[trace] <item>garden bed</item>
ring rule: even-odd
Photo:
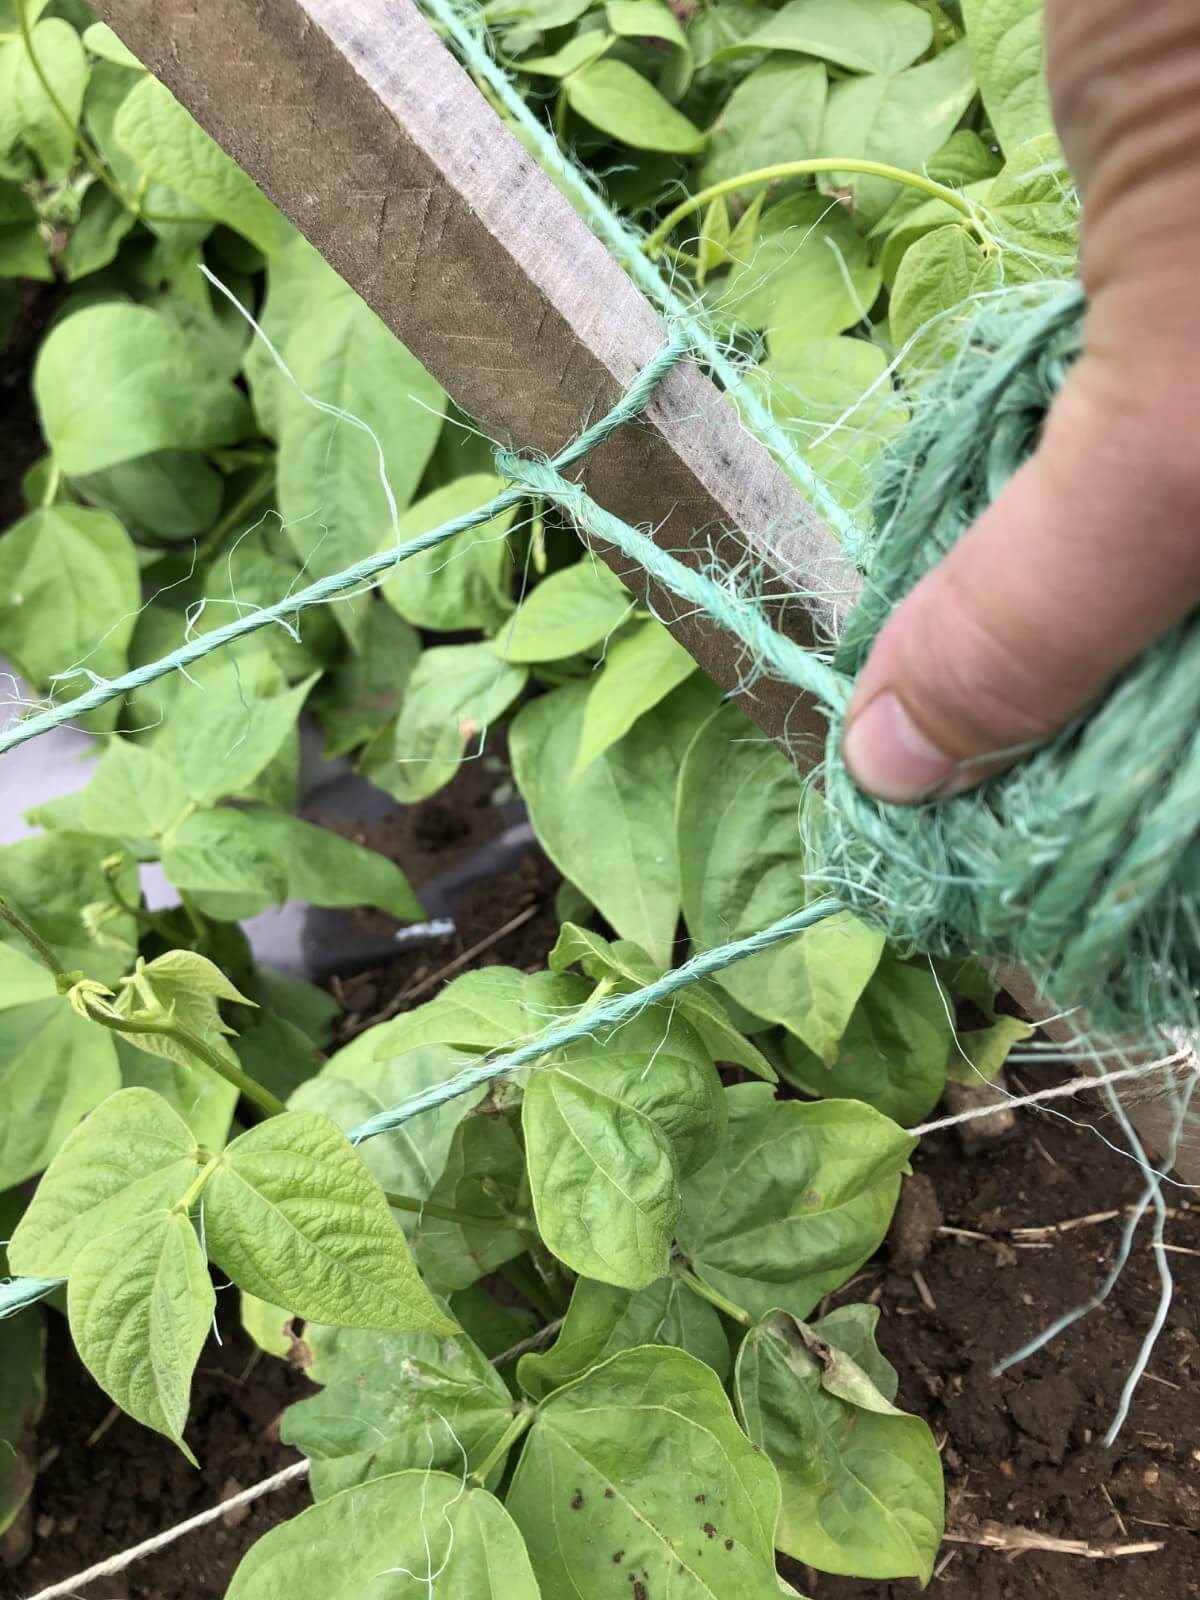
[[[1108,1215],[1139,1198],[1138,1169],[1097,1137],[1093,1105],[1062,1116],[1020,1114],[1016,1136],[988,1151],[967,1155],[954,1132],[927,1137],[913,1162],[917,1175],[884,1249],[838,1297],[881,1302],[880,1345],[900,1373],[899,1404],[927,1418],[944,1449],[950,1530],[984,1538],[985,1524],[1098,1546],[1163,1542],[1161,1551],[1106,1560],[1034,1550],[1019,1554],[948,1541],[934,1591],[952,1600],[1035,1600],[1050,1590],[1063,1599],[1143,1600],[1147,1594],[1200,1595],[1200,1328],[1200,1254],[1172,1253],[1178,1289],[1165,1334],[1115,1449],[1099,1444],[1154,1308],[1158,1287],[1153,1258],[1143,1239],[1107,1307],[1018,1371],[994,1380],[990,1366],[1095,1290],[1117,1248],[1119,1220]],[[84,1371],[57,1316],[50,1319],[49,1406],[38,1436],[42,1469],[32,1508],[33,1551],[0,1577],[0,1597],[15,1600],[175,1524],[298,1459],[278,1438],[278,1415],[309,1388],[301,1372],[258,1352],[238,1326],[234,1291],[218,1296],[223,1344],[209,1344],[197,1373],[188,1439],[202,1464],[197,1474],[169,1442],[118,1414]],[[532,847],[512,870],[464,895],[455,936],[338,982],[356,1026],[531,906],[535,914],[469,962],[541,969],[557,929],[553,903],[558,874]],[[115,1579],[80,1592],[93,1600],[219,1600],[241,1556],[265,1531],[309,1502],[306,1488],[296,1483],[178,1543]],[[476,762],[436,799],[360,826],[343,819],[341,829],[391,853],[417,886],[438,877],[499,833],[503,814],[486,803],[498,777]],[[832,1600],[889,1600],[918,1592],[912,1582],[874,1583],[815,1574],[784,1564],[800,1591]],[[1200,1207],[1174,1189],[1168,1238],[1183,1251],[1200,1251]],[[1109,1219],[1028,1235],[1101,1215]]]

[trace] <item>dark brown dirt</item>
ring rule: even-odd
[[[900,1403],[926,1417],[942,1445],[948,1492],[947,1528],[970,1538],[984,1537],[991,1522],[1010,1542],[1022,1530],[1094,1546],[1162,1541],[1161,1551],[1106,1560],[947,1542],[932,1591],[947,1600],[1149,1600],[1200,1595],[1200,1207],[1185,1190],[1168,1190],[1170,1255],[1177,1293],[1132,1413],[1112,1451],[1100,1443],[1157,1304],[1159,1283],[1144,1223],[1129,1265],[1107,1305],[1004,1378],[992,1378],[990,1369],[1063,1313],[1091,1297],[1115,1256],[1121,1217],[1031,1237],[1018,1232],[1108,1213],[1138,1201],[1141,1180],[1132,1164],[1109,1149],[1087,1128],[1019,1113],[1018,1134],[968,1161],[948,1133],[926,1141],[914,1161],[921,1198],[915,1208],[902,1208],[903,1241],[894,1241],[884,1259],[849,1293],[878,1292],[883,1311],[879,1344],[901,1373]],[[792,1566],[787,1576],[815,1600],[892,1600],[915,1593],[915,1586],[815,1576]],[[947,1228],[988,1235],[967,1240]],[[896,1270],[896,1242],[906,1270]]]
[[[7,340],[0,348],[0,438],[3,442],[3,468],[0,472],[0,532],[26,510],[21,495],[21,477],[46,450],[29,390],[31,362],[37,346],[63,294],[60,286],[22,281],[17,286],[21,304]]]

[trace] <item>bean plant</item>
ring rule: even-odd
[[[213,1268],[240,1293],[243,1324],[273,1356],[300,1362],[319,1390],[287,1411],[282,1437],[310,1458],[313,1505],[250,1548],[230,1600],[420,1595],[745,1600],[791,1592],[775,1553],[824,1572],[929,1581],[943,1530],[941,1461],[926,1422],[904,1410],[855,1276],[883,1242],[922,1120],[952,1077],[990,1077],[1028,1028],[996,1010],[996,988],[979,966],[905,959],[849,914],[370,1142],[346,1137],[374,1114],[612,993],[641,988],[685,954],[755,931],[813,896],[802,845],[803,781],[556,514],[535,502],[399,569],[377,588],[252,638],[89,717],[96,758],[76,792],[34,808],[28,836],[0,848],[0,1225],[10,1269],[47,1298],[0,1325],[0,1532],[33,1493],[45,1316],[65,1314],[78,1355],[116,1404],[194,1459],[187,1435],[191,1375],[213,1328]],[[499,489],[488,440],[82,0],[0,0],[0,338],[38,328],[31,397],[45,448],[18,485],[26,509],[0,538],[0,647],[33,700],[69,694],[486,501]],[[518,90],[721,335],[839,505],[865,524],[874,474],[930,373],[955,356],[978,298],[1074,271],[1076,211],[1042,88],[1038,0],[494,0],[476,14]],[[542,848],[563,877],[562,927],[541,971],[484,966],[334,1048],[339,1007],[324,990],[256,963],[241,923],[285,899],[421,920],[421,900],[393,862],[297,816],[300,720],[403,806],[429,799],[471,761],[506,757]],[[177,903],[151,910],[139,873],[159,865]],[[313,406],[311,395],[358,419],[376,439]]]

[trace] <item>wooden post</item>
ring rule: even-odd
[[[668,336],[659,316],[485,101],[409,0],[94,0],[106,20],[471,415],[496,438],[552,453],[615,401]],[[639,425],[622,430],[578,468],[595,499],[625,520],[651,526],[662,545],[699,564],[725,551],[751,559],[775,605],[775,624],[800,639],[837,634],[860,577],[822,521],[768,452],[742,428],[729,402],[689,363],[663,382]],[[822,721],[790,688],[764,678],[742,699],[746,712],[804,768],[820,757]],[[746,664],[737,643],[678,611],[671,597],[652,593],[656,609],[715,682],[739,690]],[[1039,1004],[1034,984],[1013,973],[1007,985],[1036,1017]],[[1200,1149],[1188,1148],[1178,1166],[1188,1181],[1200,1181]],[[644,588],[641,576],[616,556],[611,563],[632,586]],[[1161,1144],[1161,1116],[1137,1117]]]
[[[502,441],[553,453],[612,404],[668,337],[663,321],[506,127],[409,0],[101,0],[98,7],[112,26],[481,426]],[[790,478],[741,425],[729,403],[690,362],[676,369],[658,391],[641,424],[623,430],[577,468],[596,500],[624,519],[654,528],[659,541],[687,560],[708,561],[733,529],[725,554],[750,555],[769,592],[789,596],[816,581],[820,631],[832,634],[859,582],[853,566]],[[737,643],[706,628],[658,592],[653,605],[718,685],[737,690],[747,666]],[[791,744],[815,728],[790,689],[762,679],[743,703],[768,734]],[[779,599],[776,622],[797,638],[812,638],[812,614],[793,600]],[[612,563],[633,587],[646,585],[615,552]]]

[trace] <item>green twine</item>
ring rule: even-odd
[[[395,1107],[378,1113],[350,1131],[348,1137],[356,1144],[391,1131],[423,1113],[513,1073],[581,1039],[618,1026],[683,989],[796,936],[838,912],[842,907],[828,896],[782,918],[768,928],[733,943],[705,951],[641,989],[603,999],[593,1006],[582,1006],[561,1021],[551,1024],[512,1052],[482,1060],[449,1079],[410,1096]],[[0,1283],[0,1321],[27,1307],[55,1288],[62,1280],[16,1278]]]
[[[111,679],[96,680],[89,690],[60,705],[45,709],[0,730],[0,754],[83,716],[124,695],[173,672],[183,670],[232,643],[274,624],[295,632],[294,619],[305,610],[372,586],[398,565],[504,513],[528,498],[526,487],[515,484],[480,507],[394,547],[319,580],[273,604],[250,611],[223,626],[192,639],[166,655]],[[683,337],[677,334],[653,357],[614,407],[563,449],[549,465],[558,471],[574,464],[644,410],[659,383],[688,353]],[[613,517],[610,530],[616,543],[628,536],[631,556],[645,538]]]

